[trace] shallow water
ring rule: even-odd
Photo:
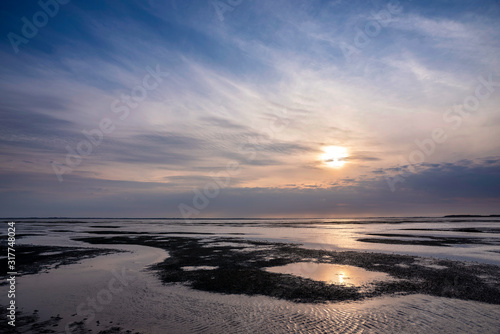
[[[366,270],[362,268],[348,265],[342,265],[322,263],[302,262],[295,263],[291,263],[284,266],[272,267],[265,269],[270,272],[277,273],[288,274],[325,282],[329,284],[333,284],[351,286],[360,286],[377,281],[383,281],[392,280],[391,276],[385,273]]]
[[[196,291],[179,285],[165,286],[149,271],[143,270],[146,266],[160,261],[168,255],[165,251],[149,247],[129,245],[91,245],[70,239],[75,237],[96,236],[92,231],[109,231],[109,235],[131,232],[147,232],[153,236],[196,236],[209,241],[219,237],[301,243],[306,247],[330,250],[360,250],[374,252],[396,253],[475,261],[500,265],[500,233],[448,231],[442,229],[467,228],[499,229],[500,219],[448,219],[425,218],[393,219],[324,220],[202,220],[189,223],[178,220],[91,220],[80,223],[68,223],[39,220],[35,222],[15,224],[18,234],[28,233],[38,234],[18,239],[18,243],[46,245],[110,248],[126,250],[131,252],[101,256],[39,274],[19,277],[17,302],[24,314],[31,314],[36,308],[42,320],[58,314],[64,319],[55,330],[62,332],[69,323],[87,319],[86,328],[96,331],[116,326],[145,333],[219,333],[223,332],[302,333],[359,333],[363,332],[404,333],[498,333],[500,326],[500,306],[483,303],[418,295],[377,298],[360,302],[320,304],[301,304],[259,296],[227,295]],[[288,273],[341,284],[341,279],[347,284],[360,285],[376,279],[373,275],[381,274],[350,266],[323,267],[316,263],[308,263],[292,269]],[[485,243],[465,243],[442,246],[400,245],[360,242],[360,238],[391,238],[369,235],[374,234],[406,234],[410,240],[416,235],[426,237],[478,238]],[[342,278],[331,270],[341,268],[345,271]],[[232,245],[223,240],[219,245]],[[0,293],[6,295],[4,285]],[[243,247],[252,246],[234,243]]]
[[[163,250],[155,248],[135,245],[120,245],[106,248],[112,248],[128,251],[124,253],[119,253],[83,260],[78,264],[63,266],[57,269],[33,275],[26,275],[17,279],[17,302],[23,313],[30,314],[37,309],[40,317],[45,319],[58,314],[66,320],[79,321],[84,318],[73,316],[77,313],[89,315],[92,309],[106,308],[107,305],[113,304],[116,309],[118,296],[130,287],[135,280],[142,279],[146,274],[142,272],[147,265],[160,262],[169,255]]]
[[[154,248],[139,246],[119,246],[134,252],[108,255],[86,260],[38,275],[29,275],[19,278],[17,290],[22,292],[17,299],[22,311],[29,315],[34,309],[38,309],[42,320],[58,313],[63,318],[59,326],[51,328],[62,333],[71,322],[87,319],[86,329],[97,331],[116,326],[144,333],[288,333],[363,333],[367,332],[400,333],[468,333],[493,332],[500,327],[500,308],[496,305],[419,295],[377,298],[361,302],[314,304],[299,304],[260,296],[225,295],[196,291],[179,285],[163,286],[151,272],[143,271],[144,267],[167,256],[165,252]],[[125,284],[118,279],[116,273],[125,275]]]
[[[109,231],[109,235],[128,232],[141,233],[147,232],[161,236],[178,236],[207,238],[222,237],[241,238],[266,241],[299,243],[308,248],[331,250],[349,250],[404,254],[456,260],[471,261],[500,265],[500,218],[362,218],[358,219],[313,219],[303,220],[299,219],[277,220],[195,220],[188,222],[181,220],[137,220],[109,219],[87,220],[83,223],[70,223],[60,222],[55,225],[53,220],[39,220],[15,225],[20,233],[37,233],[39,237],[26,237],[26,242],[22,239],[19,241],[38,244],[68,246],[88,246],[87,244],[70,240],[74,236],[96,236],[92,232]],[[460,238],[464,240],[462,244],[451,243],[445,246],[437,246],[402,244],[390,244],[363,242],[357,240],[362,238],[387,239],[414,240],[415,236],[424,237]],[[400,234],[408,237],[396,237],[374,236],[370,234]],[[462,231],[470,228],[481,229],[486,232],[476,233]],[[469,242],[471,238],[477,238],[474,243]]]

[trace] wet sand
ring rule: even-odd
[[[263,295],[292,301],[313,303],[328,301],[358,300],[363,298],[393,294],[423,293],[431,295],[478,301],[500,305],[500,267],[491,265],[465,263],[454,261],[427,259],[411,256],[356,252],[337,252],[305,249],[291,244],[260,242],[236,238],[201,239],[182,237],[158,237],[154,238],[139,236],[118,236],[116,237],[95,237],[81,238],[77,240],[97,244],[138,244],[164,249],[171,255],[162,262],[151,267],[164,283],[183,283],[192,288],[212,292],[254,295]],[[387,274],[396,279],[377,280],[359,287],[331,284],[299,276],[267,271],[266,268],[304,262],[347,265],[363,268],[369,271]],[[182,270],[188,266],[192,267],[201,266],[198,270]],[[304,266],[304,271],[312,270]]]
[[[15,247],[16,253],[16,264],[18,268],[18,274],[23,275],[37,274],[43,271],[47,272],[52,269],[56,269],[62,266],[76,263],[84,259],[119,252],[119,250],[109,249],[89,248],[67,247],[49,246],[27,245],[23,245]],[[0,268],[7,268],[7,258],[3,256],[0,260]],[[2,274],[0,277],[1,280],[0,285],[6,285],[6,275]]]
[[[365,332],[388,333],[495,333],[500,327],[500,267],[486,263],[465,262],[411,255],[307,248],[297,244],[258,240],[247,234],[229,230],[224,238],[209,229],[202,233],[192,230],[146,232],[137,230],[123,230],[126,225],[114,222],[108,231],[105,226],[87,222],[73,225],[64,222],[53,228],[63,231],[78,231],[44,234],[44,229],[52,225],[43,223],[24,233],[36,235],[26,237],[26,243],[18,245],[18,249],[25,257],[24,274],[18,278],[18,332],[91,333],[212,333],[231,332],[288,333],[352,333]],[[403,238],[399,236],[379,236],[379,238]],[[457,245],[441,246],[447,250]],[[39,245],[28,245],[34,241]]]
[[[487,333],[498,327],[500,312],[498,305],[418,294],[367,298],[358,301],[299,303],[259,295],[225,294],[198,291],[179,283],[162,284],[157,278],[157,265],[144,270],[148,266],[158,262],[174,260],[175,256],[158,248],[128,245],[114,246],[129,253],[119,253],[83,260],[79,263],[62,266],[56,270],[20,277],[19,288],[25,294],[19,298],[24,325],[17,328],[33,332],[51,331],[62,334],[67,328],[76,333],[134,333],[220,333],[225,332],[258,333],[349,333],[366,332],[389,333]],[[122,288],[108,303],[103,292],[109,290],[109,281],[125,270],[126,284],[114,288]],[[88,298],[97,299],[100,310],[89,313]],[[82,313],[77,311],[82,302],[85,306]],[[221,246],[221,241],[217,239],[218,248],[235,246]],[[431,265],[428,259],[421,265]],[[269,244],[266,252],[270,254]]]

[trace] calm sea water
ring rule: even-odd
[[[178,236],[187,236],[182,233],[190,233],[189,236],[206,238],[217,237],[225,237],[297,243],[307,248],[317,248],[329,250],[351,250],[418,255],[449,259],[480,262],[500,265],[500,218],[371,218],[349,219],[322,219],[226,220],[215,219],[190,221],[161,219],[95,219],[71,222],[67,220],[35,220],[18,224],[18,233],[35,234],[39,236],[25,238],[19,242],[60,245],[83,245],[70,238],[93,235],[88,233],[92,231],[109,231],[111,235],[115,232],[146,232],[152,234],[166,232],[174,233],[178,231]],[[369,239],[396,241],[400,244],[366,242],[359,239]],[[413,242],[440,241],[440,245],[415,245]]]
[[[300,304],[261,296],[227,295],[197,291],[178,285],[165,286],[149,271],[143,270],[147,265],[161,261],[169,254],[157,248],[132,245],[89,245],[71,239],[84,236],[103,236],[90,233],[95,231],[106,232],[110,235],[129,232],[145,232],[151,235],[167,232],[171,235],[206,238],[225,237],[297,243],[304,247],[331,250],[353,250],[420,255],[433,257],[490,263],[500,265],[500,218],[373,218],[371,219],[197,220],[189,222],[178,220],[89,219],[76,221],[39,219],[16,223],[17,233],[31,235],[20,238],[18,243],[45,245],[120,248],[129,252],[96,257],[34,275],[25,275],[17,279],[17,305],[23,314],[32,314],[36,309],[42,321],[58,314],[62,319],[58,325],[50,328],[57,333],[65,333],[68,325],[75,322],[85,323],[85,331],[99,332],[117,326],[133,332],[150,333],[291,333],[497,333],[500,326],[500,310],[497,305],[422,295],[384,297],[355,302],[316,304]],[[420,241],[441,242],[433,246],[364,242],[367,237],[376,241],[392,240],[400,243]],[[116,274],[125,270],[129,278],[125,284],[117,286]],[[102,299],[98,310],[94,309],[89,313],[89,299]],[[0,286],[1,295],[6,295],[6,286]],[[111,282],[119,291],[110,293]]]

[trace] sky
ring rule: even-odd
[[[431,216],[449,214],[500,214],[500,1],[441,1],[195,0],[104,1],[100,0],[5,0],[0,6],[0,217],[174,217],[187,219],[209,217],[298,217]]]

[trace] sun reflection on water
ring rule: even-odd
[[[305,262],[299,262],[297,263],[292,263],[284,266],[272,267],[266,268],[267,271],[276,273],[289,274],[324,282],[331,284],[355,286],[360,286],[371,282],[391,279],[390,275],[380,272],[368,271],[362,268],[353,266],[323,263]]]
[[[344,275],[343,273],[339,273],[338,275],[338,279],[340,284],[344,284]]]

